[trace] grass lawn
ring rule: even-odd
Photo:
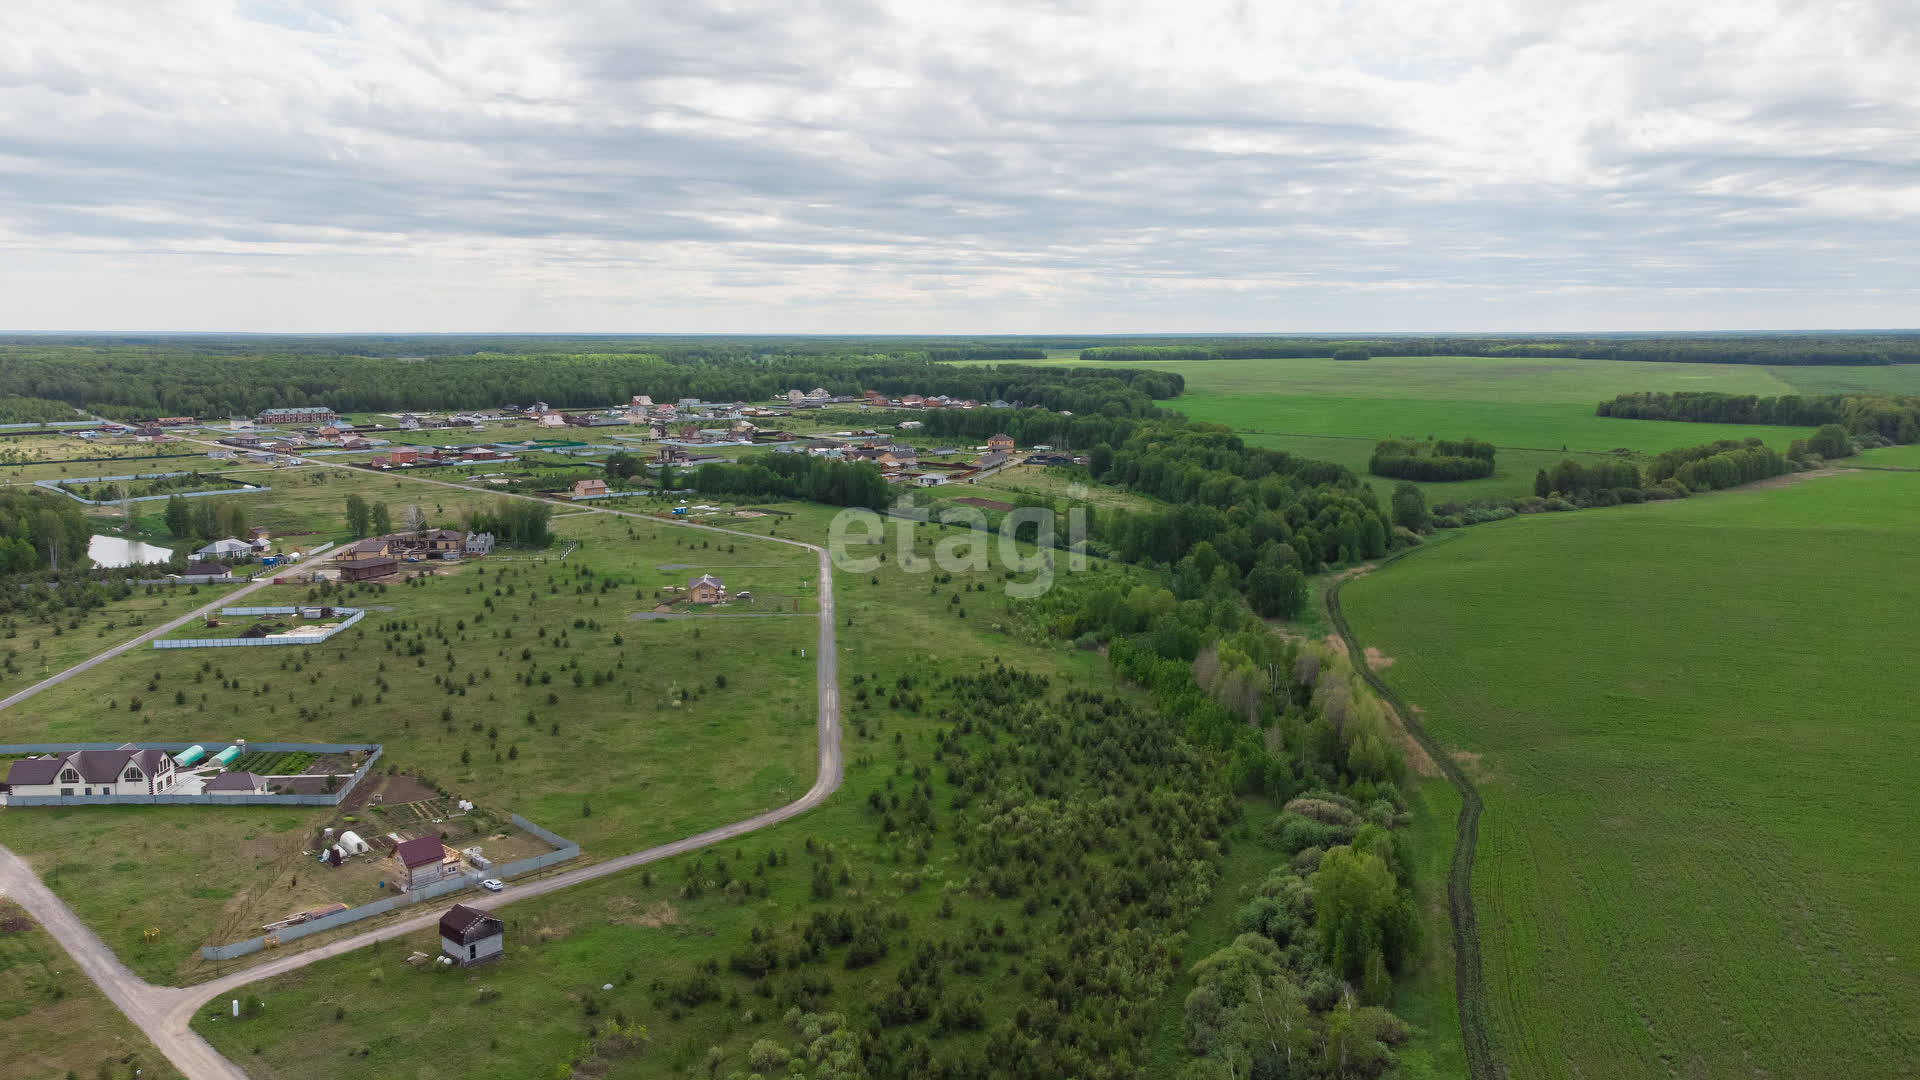
[[[73,963],[67,953],[14,902],[0,895],[0,1046],[5,1047],[5,1074],[16,1080],[54,1080],[75,1075],[123,1080],[141,1069],[141,1080],[177,1080],[179,1074]]]
[[[204,604],[238,586],[224,584],[192,586],[155,586],[150,594],[145,586],[135,586],[130,596],[90,610],[60,609],[58,617],[41,621],[18,612],[0,616],[0,697],[12,693]],[[19,741],[7,736],[3,741]]]
[[[504,1079],[546,1075],[582,1045],[588,1026],[644,1024],[649,1048],[617,1062],[609,1076],[682,1076],[720,1046],[723,1076],[744,1069],[748,1045],[765,1037],[793,1047],[797,1037],[780,1022],[788,1005],[756,994],[751,980],[726,969],[728,955],[746,946],[752,927],[800,923],[824,905],[810,895],[808,846],[830,847],[849,870],[834,903],[879,902],[909,918],[915,938],[955,936],[974,918],[983,926],[1003,918],[1017,935],[1027,926],[1018,899],[996,900],[948,889],[961,875],[949,830],[943,827],[923,865],[902,844],[882,838],[866,799],[898,790],[915,765],[930,763],[934,731],[950,725],[935,694],[917,714],[887,701],[903,676],[922,681],[1005,663],[1048,674],[1070,686],[1113,689],[1101,656],[1037,636],[1000,590],[1000,573],[957,573],[946,583],[891,556],[873,573],[836,575],[847,782],[823,807],[804,816],[715,849],[503,909],[509,937],[506,959],[473,971],[407,967],[409,950],[437,952],[437,939],[428,933],[319,963],[255,988],[268,1003],[263,1015],[238,1022],[203,1013],[195,1028],[260,1080],[391,1076],[426,1058],[447,1075]],[[819,968],[848,1003],[874,1000],[892,986],[911,953],[898,947],[870,967],[845,971],[838,962]],[[717,960],[721,1000],[692,1008],[664,1001],[650,987],[686,981],[708,960]],[[1001,956],[978,974],[950,979],[951,990],[984,989],[993,1019],[1003,1010],[990,991],[1019,958]],[[782,524],[781,533],[823,536],[831,509],[817,507]],[[688,877],[707,883],[729,878],[765,883],[768,895],[749,898],[716,883],[689,894]],[[926,568],[941,529],[921,530],[914,565]],[[313,1035],[330,1032],[336,1008],[345,1014],[325,1053],[312,1052]],[[949,922],[936,913],[949,894],[960,913]],[[939,782],[938,814],[952,816],[945,782]],[[765,866],[772,851],[784,859],[777,868]]]
[[[8,715],[10,738],[22,740],[368,741],[386,744],[384,763],[487,806],[519,813],[580,842],[588,858],[603,858],[688,834],[791,801],[813,781],[814,661],[800,654],[816,640],[811,554],[797,548],[665,527],[596,514],[556,520],[556,531],[582,545],[561,563],[564,542],[541,555],[509,551],[412,584],[357,590],[337,602],[371,609],[364,623],[321,646],[215,650],[136,650],[55,688]],[[86,807],[0,815],[0,840],[34,862],[54,887],[145,978],[163,983],[197,976],[199,945],[251,935],[291,899],[271,890],[289,876],[331,810]],[[657,618],[666,587],[708,570],[754,599],[716,610],[768,616]],[[262,606],[308,601],[308,587],[270,586],[248,598]],[[105,845],[111,858],[75,858],[79,849]],[[364,902],[372,896],[321,896],[316,901]],[[140,932],[161,926],[162,939],[148,946]]]
[[[1347,586],[1342,598],[1358,637],[1398,659],[1385,676],[1427,713],[1427,728],[1461,754],[1487,802],[1474,881],[1497,1054],[1515,1077],[1903,1075],[1920,1036],[1920,955],[1907,916],[1920,905],[1920,874],[1909,851],[1920,743],[1905,660],[1920,647],[1920,581],[1911,570],[1920,485],[1903,473],[1854,472],[1664,503],[1483,525]]]

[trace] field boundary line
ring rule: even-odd
[[[1495,1080],[1504,1075],[1497,1062],[1487,1020],[1487,1010],[1471,878],[1476,851],[1478,824],[1483,806],[1479,794],[1458,763],[1437,744],[1418,719],[1418,714],[1363,661],[1366,654],[1346,620],[1338,598],[1343,585],[1355,578],[1349,577],[1333,582],[1324,594],[1325,611],[1355,662],[1353,667],[1377,694],[1398,712],[1404,727],[1426,751],[1461,797],[1461,809],[1456,821],[1456,842],[1448,873],[1448,911],[1454,955],[1456,1003],[1469,1076],[1474,1080]],[[1378,562],[1374,573],[1421,548],[1409,548]]]

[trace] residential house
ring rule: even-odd
[[[463,552],[468,557],[482,557],[492,554],[495,542],[494,537],[491,533],[469,532],[464,539]]]
[[[189,563],[186,572],[187,576],[206,577],[224,581],[232,580],[231,568],[225,564],[215,562],[195,561]]]
[[[459,552],[464,548],[465,534],[457,530],[443,529],[436,529],[425,534],[420,540],[426,553],[440,555]]]
[[[342,582],[356,582],[370,580],[390,575],[399,572],[399,563],[397,559],[390,557],[359,557],[342,560],[336,563]]]
[[[197,556],[208,558],[234,558],[252,555],[253,547],[249,542],[231,538],[216,540],[193,553]]]
[[[565,420],[560,414],[549,412],[540,415],[539,422],[542,427],[551,428],[565,427]]]
[[[398,427],[402,430],[414,431],[421,429],[421,421],[419,417],[410,413],[402,415],[399,419]]]
[[[83,750],[41,757],[18,759],[11,763],[6,780],[7,793],[17,796],[90,796],[143,795],[166,794],[177,782],[176,762],[162,750],[152,749],[142,750],[127,742],[115,750]]]
[[[248,771],[225,771],[212,778],[205,786],[205,793],[214,796],[230,796],[263,795],[267,794],[267,778]]]
[[[809,400],[823,402],[831,398],[830,392],[824,388],[820,387],[815,387],[804,396]]]
[[[384,537],[370,537],[353,543],[335,555],[335,559],[346,560],[385,557],[391,555],[393,550],[391,541]]]
[[[418,463],[422,452],[418,448],[410,447],[396,447],[387,454],[388,461],[395,466],[410,466]]]
[[[1010,452],[1014,449],[1015,443],[1012,437],[1003,433],[998,433],[988,437],[987,446],[990,451]]]
[[[711,575],[704,574],[696,578],[690,579],[687,590],[688,599],[694,604],[711,604],[721,602],[725,596],[725,590],[721,580]]]
[[[393,851],[396,865],[395,882],[404,892],[440,882],[448,876],[445,855],[445,849],[435,834],[400,842]]]
[[[924,406],[925,400],[922,396],[915,394],[910,394],[903,396],[900,400],[900,404],[905,407],[912,408],[920,408]]]
[[[457,965],[470,966],[503,955],[503,921],[491,912],[464,904],[456,904],[441,918],[439,925],[442,953]]]
[[[787,402],[796,404],[806,399],[807,395],[803,392],[797,389],[790,389],[785,395]]]
[[[576,499],[588,497],[606,495],[608,491],[608,486],[605,480],[600,478],[590,478],[576,481],[573,490],[572,497]]]
[[[337,425],[340,418],[332,409],[324,406],[305,406],[301,407],[268,409],[261,411],[256,418],[257,423],[272,425],[298,424],[314,424]]]
[[[938,473],[924,473],[914,477],[913,483],[919,487],[928,487],[937,486],[946,482],[946,477]]]
[[[654,403],[649,395],[632,395],[630,403],[630,408],[635,408],[644,409],[653,407]]]
[[[923,422],[915,420],[911,420],[900,423],[898,427],[903,430],[916,430],[924,427]]]
[[[870,389],[863,391],[863,398],[869,404],[879,406],[885,406],[888,402],[887,396],[878,391]]]

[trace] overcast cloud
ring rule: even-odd
[[[1920,326],[1920,4],[1907,0],[1816,3],[1516,0],[949,4],[822,0],[657,3],[410,0],[302,4],[277,0],[0,4],[0,329],[345,331],[1028,332],[1683,329]]]

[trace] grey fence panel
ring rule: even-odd
[[[551,831],[528,820],[516,813],[511,813],[510,818],[517,825],[556,848],[577,847],[573,842]]]
[[[516,877],[579,857],[579,849],[573,845],[563,849],[541,855],[530,857],[494,867],[491,873],[495,877],[505,879]]]
[[[92,506],[117,505],[121,500],[90,500],[69,489],[68,485],[148,479],[160,479],[191,474],[184,472],[163,473],[34,481],[35,486],[65,495],[83,504]],[[260,485],[235,488],[177,492],[128,498],[127,502],[164,501],[176,495],[186,498],[203,497],[270,491],[270,486]]]
[[[320,932],[393,911],[398,908],[427,901],[472,887],[476,879],[474,875],[462,874],[438,883],[356,907],[278,931],[273,935],[281,945]],[[221,960],[246,955],[265,948],[265,935],[238,942],[217,946],[202,946],[203,958]]]

